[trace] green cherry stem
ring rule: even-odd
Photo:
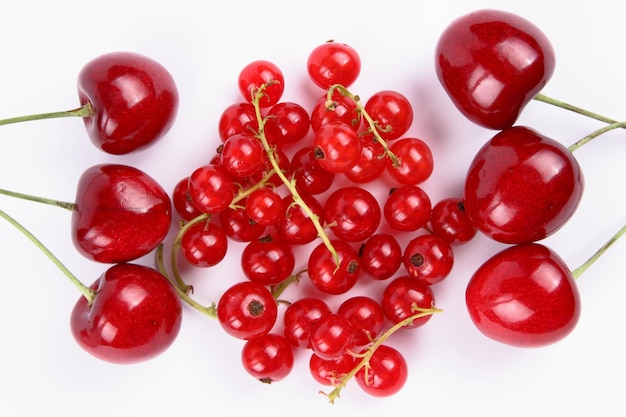
[[[261,113],[260,101],[263,96],[267,86],[274,82],[271,81],[260,86],[259,89],[252,94],[252,103],[255,109],[255,113],[259,128],[256,136],[261,142],[273,169],[291,194],[294,204],[298,205],[307,215],[313,223],[320,238],[333,257],[338,269],[340,264],[340,258],[323,226],[320,221],[319,217],[306,203],[300,195],[295,185],[294,180],[290,180],[283,172],[277,160],[274,149],[270,145],[265,135],[264,128],[266,120]]]
[[[386,127],[384,128],[379,125],[377,121],[373,120],[372,118],[365,109],[358,95],[352,93],[344,86],[340,84],[335,84],[330,86],[327,93],[326,107],[330,110],[332,110],[335,104],[332,98],[334,92],[337,91],[342,95],[353,100],[357,108],[358,113],[363,117],[368,124],[369,128],[366,132],[373,134],[375,139],[383,148],[385,153],[391,160],[394,167],[400,167],[400,161],[396,155],[391,151],[387,143],[380,135],[380,131],[384,132]]]
[[[68,117],[81,117],[81,118],[93,116],[94,113],[92,104],[88,102],[86,104],[78,108],[70,110],[54,112],[43,113],[14,117],[0,120],[0,125],[6,125],[29,121]]]
[[[533,97],[534,100],[542,102],[571,111],[596,120],[601,121],[608,124],[612,124],[619,123],[619,121],[612,119],[576,106],[570,104],[545,95],[540,93]]]
[[[626,225],[625,225],[616,233],[603,245],[588,259],[582,264],[571,272],[574,279],[578,278],[596,261],[625,233],[626,233]]]
[[[3,189],[0,189],[0,195],[8,196],[24,200],[36,202],[55,206],[63,208],[71,211],[75,210],[76,206],[74,203],[56,200],[32,195],[15,192]]]
[[[615,122],[596,130],[568,147],[571,153],[575,151],[587,143],[601,135],[609,131],[620,128],[626,128],[626,122]]]
[[[363,368],[368,366],[371,358],[379,347],[394,333],[404,327],[410,325],[416,320],[423,317],[444,311],[436,307],[426,308],[421,308],[413,305],[414,314],[397,323],[376,339],[372,343],[363,354],[357,354],[356,356],[361,359],[359,362],[351,371],[340,378],[339,382],[330,393],[326,394],[331,404],[340,396],[340,392],[355,375]]]
[[[81,292],[87,300],[89,306],[92,304],[96,296],[96,292],[81,282],[38,238],[37,238],[18,221],[0,209],[0,216],[17,229],[25,236],[53,262],[59,269]]]

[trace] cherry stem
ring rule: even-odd
[[[571,153],[575,151],[587,143],[599,136],[609,131],[620,128],[626,128],[626,122],[615,122],[596,130],[568,147]]]
[[[326,395],[332,404],[340,395],[341,390],[346,386],[350,379],[354,377],[363,367],[368,367],[371,358],[379,347],[394,333],[404,327],[410,325],[417,319],[444,311],[435,307],[427,308],[421,308],[414,305],[412,310],[416,313],[397,323],[376,339],[372,343],[362,355],[361,354],[357,355],[361,359],[357,365],[348,373],[341,377],[339,383],[331,392]]]
[[[369,128],[367,133],[372,133],[376,141],[380,143],[384,150],[386,155],[390,158],[394,167],[399,167],[401,163],[399,159],[390,149],[386,141],[380,136],[380,131],[384,132],[387,127],[384,128],[379,125],[377,121],[373,120],[372,118],[365,109],[361,101],[359,96],[352,93],[344,86],[340,84],[334,84],[328,88],[326,105],[327,109],[332,110],[336,104],[332,98],[334,92],[338,91],[342,96],[347,97],[353,100],[357,108],[358,113],[363,117],[368,124]]]
[[[291,194],[294,204],[296,204],[306,213],[313,223],[315,227],[319,237],[331,254],[338,269],[340,265],[340,258],[324,228],[320,221],[319,217],[304,201],[300,195],[295,185],[295,181],[288,178],[282,170],[276,158],[274,149],[270,145],[265,135],[264,128],[266,120],[261,114],[260,101],[264,96],[267,86],[278,81],[271,81],[260,86],[258,90],[252,92],[252,103],[255,109],[255,113],[259,127],[256,137],[260,140],[271,164],[276,174],[287,188]]]
[[[618,123],[618,121],[587,110],[564,102],[545,95],[540,93],[533,97],[533,99],[542,102],[550,104],[582,115],[596,120],[604,122],[608,124],[613,124]]]
[[[94,113],[92,104],[88,102],[80,107],[75,109],[63,111],[43,113],[14,117],[0,120],[0,125],[5,125],[29,121],[47,119],[67,117],[81,117],[81,118],[93,116]]]
[[[574,279],[578,278],[597,260],[603,255],[606,250],[614,244],[626,231],[626,225],[625,225],[616,233],[603,245],[588,259],[581,265],[575,269],[571,272]]]
[[[96,295],[96,291],[83,284],[47,247],[19,222],[4,211],[0,210],[0,217],[3,218],[17,229],[41,250],[59,269],[81,292],[87,300],[89,306],[92,304]]]
[[[201,304],[188,295],[188,293],[182,289],[174,282],[172,280],[167,272],[164,264],[163,251],[163,246],[162,244],[157,247],[155,254],[157,270],[169,280],[180,298],[191,307],[203,314],[211,318],[217,318],[216,305],[214,302],[208,307]]]
[[[76,206],[74,203],[61,201],[32,195],[15,192],[3,189],[0,189],[0,194],[29,201],[37,202],[39,203],[51,205],[63,208],[71,211],[75,210]]]

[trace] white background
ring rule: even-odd
[[[80,119],[50,120],[0,127],[0,187],[72,202],[78,176],[90,165],[103,162],[131,163],[154,176],[167,189],[211,157],[218,143],[217,120],[224,107],[240,99],[235,85],[239,69],[254,59],[269,59],[281,67],[285,75],[285,98],[308,106],[318,97],[306,78],[305,63],[310,49],[331,38],[355,46],[362,59],[362,73],[352,90],[364,98],[376,90],[395,89],[409,97],[416,111],[411,133],[429,142],[435,156],[435,170],[424,186],[434,201],[458,193],[471,156],[493,133],[469,123],[453,107],[434,75],[433,52],[439,34],[452,19],[478,8],[495,7],[517,13],[536,23],[552,41],[557,57],[557,68],[544,93],[615,118],[626,117],[623,49],[626,38],[621,2],[608,0],[561,2],[479,1],[406,2],[402,1],[222,1],[218,2],[164,1],[39,2],[22,0],[0,14],[0,118],[77,107],[76,77],[83,64],[102,53],[124,49],[147,54],[169,68],[181,92],[178,119],[169,134],[152,148],[132,155],[116,157],[99,152],[88,140]],[[159,358],[135,366],[115,366],[93,359],[76,345],[69,331],[69,313],[80,294],[33,245],[6,223],[0,225],[0,340],[1,416],[22,416],[60,413],[65,416],[214,415],[358,415],[523,416],[624,415],[623,378],[626,367],[623,318],[625,241],[620,241],[578,280],[584,308],[577,329],[564,341],[546,348],[526,350],[512,348],[487,340],[472,327],[464,307],[464,287],[474,269],[489,255],[501,247],[480,236],[457,251],[453,274],[435,288],[438,306],[445,311],[420,330],[395,337],[390,342],[405,353],[410,366],[410,378],[401,393],[386,399],[369,398],[351,383],[334,405],[329,405],[309,375],[305,355],[298,353],[294,370],[287,380],[267,386],[246,375],[239,363],[240,341],[227,337],[213,321],[186,307],[181,333],[173,346]],[[615,131],[575,152],[586,176],[586,192],[576,214],[566,226],[545,241],[574,269],[626,221],[624,214],[624,131]],[[0,208],[13,215],[42,240],[76,274],[91,284],[106,268],[80,257],[72,246],[69,233],[70,213],[61,209],[1,197]],[[518,121],[569,145],[603,124],[533,101]],[[241,246],[233,245],[228,260],[216,269],[188,274],[201,302],[214,302],[228,283],[242,278],[237,261]],[[151,264],[151,256],[138,261]]]

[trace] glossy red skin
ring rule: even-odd
[[[384,287],[381,303],[385,317],[391,322],[395,324],[400,322],[415,314],[414,306],[426,309],[434,308],[435,302],[434,293],[431,286],[408,275],[402,275],[395,278]],[[420,327],[431,320],[432,315],[427,315],[416,319],[410,324],[403,327],[409,329]]]
[[[184,177],[176,183],[172,192],[172,205],[177,214],[184,220],[189,221],[202,214],[202,213],[192,202],[189,192],[189,177]]]
[[[413,121],[413,109],[407,97],[397,91],[391,90],[384,90],[373,93],[364,105],[365,111],[369,114],[371,118],[377,122],[380,128],[379,135],[386,141],[398,139],[408,131]]]
[[[561,228],[574,213],[582,197],[584,186],[583,174],[577,161],[569,150],[560,143],[526,127],[517,126],[503,130],[497,134],[478,151],[470,165],[465,181],[464,192],[465,209],[478,230],[496,241],[513,244],[526,243],[546,238]]]
[[[307,270],[310,280],[317,289],[326,294],[337,295],[345,293],[355,286],[361,271],[357,253],[348,242],[342,240],[334,239],[331,242],[339,258],[339,268],[335,259],[323,242],[319,243],[311,252],[309,257]]]
[[[280,102],[270,108],[267,114],[264,129],[268,142],[278,147],[282,147],[296,143],[305,138],[310,130],[311,126],[309,113],[300,105],[294,102]]]
[[[268,334],[273,327],[277,319],[278,313],[277,303],[270,291],[264,285],[249,281],[242,281],[232,285],[221,296],[217,304],[217,318],[223,330],[228,334],[236,338],[246,340]]]
[[[324,169],[335,174],[347,171],[359,161],[361,154],[361,143],[356,132],[346,125],[342,123],[330,123],[323,126],[313,137],[313,143],[315,155],[320,166]]]
[[[220,116],[218,124],[218,133],[222,142],[234,134],[253,134],[258,131],[258,123],[255,112],[254,106],[249,102],[233,103],[225,108]]]
[[[174,123],[178,111],[179,97],[176,85],[170,73],[160,64],[148,57],[130,52],[113,52],[98,57],[87,63],[80,72],[78,78],[78,93],[80,104],[92,103],[94,115],[83,119],[89,136],[93,143],[105,152],[117,155],[126,154],[138,149],[144,148],[166,134]]]
[[[334,84],[341,84],[345,87],[350,86],[357,79],[361,69],[361,60],[359,55],[355,49],[347,44],[330,41],[315,47],[308,56],[307,63],[307,69],[310,79],[319,87],[323,89],[327,89]]]
[[[399,242],[393,235],[386,233],[378,233],[373,235],[363,243],[359,251],[360,264],[364,272],[376,280],[384,280],[392,277],[398,270],[402,263],[403,252]]]
[[[283,315],[283,334],[292,346],[300,348],[310,348],[310,341],[309,339],[311,327],[317,320],[326,315],[331,313],[331,309],[323,299],[314,297],[304,297],[296,300],[287,307]]]
[[[426,192],[420,187],[416,185],[405,185],[400,187],[392,189],[387,198],[383,206],[383,214],[388,224],[392,229],[402,231],[416,231],[422,227],[426,226],[431,216],[432,207],[430,198]]]
[[[313,147],[305,146],[296,151],[292,157],[291,164],[293,171],[293,176],[297,190],[312,195],[320,194],[328,190],[333,184],[336,175],[332,172],[323,169],[315,157],[315,153]]]
[[[483,127],[499,130],[513,125],[524,107],[547,83],[553,74],[555,66],[555,55],[552,47],[545,34],[529,21],[512,13],[496,10],[485,9],[472,12],[453,21],[442,33],[436,46],[435,57],[435,64],[437,76],[456,107],[470,120]]]
[[[213,214],[221,212],[227,209],[233,200],[235,193],[235,186],[233,180],[220,165],[213,164],[208,164],[197,168],[189,175],[189,192],[192,203],[200,210],[205,213]]]
[[[345,317],[336,313],[330,313],[320,318],[311,326],[310,335],[309,337],[312,351],[321,358],[327,360],[338,360],[350,350],[354,346],[356,334],[356,330],[350,321]]]
[[[341,303],[337,310],[337,314],[341,315],[348,319],[352,324],[355,330],[355,346],[366,346],[379,336],[383,328],[384,320],[384,314],[381,306],[377,301],[367,296],[354,296],[347,299]]]
[[[187,228],[180,241],[180,250],[184,257],[190,264],[201,268],[205,268],[217,265],[224,259],[228,249],[228,239],[226,234],[218,224],[208,221],[201,221],[193,224]]]
[[[282,335],[270,333],[246,341],[241,353],[241,359],[244,369],[252,376],[264,383],[270,383],[282,380],[288,376],[293,368],[294,362],[294,356],[292,347]]]
[[[363,367],[355,374],[355,379],[360,388],[370,395],[376,397],[388,397],[398,392],[405,384],[408,378],[408,365],[405,359],[401,353],[393,347],[386,345],[380,345],[376,350],[370,359],[368,368]]]
[[[90,286],[97,291],[93,304],[89,306],[86,297],[81,297],[76,303],[71,314],[70,323],[72,334],[79,345],[90,354],[104,361],[120,364],[136,363],[148,360],[164,352],[175,340],[180,330],[182,318],[182,305],[178,295],[168,280],[154,269],[139,265],[123,263],[111,267]]]
[[[563,260],[549,248],[536,243],[508,247],[487,260],[471,277],[466,290],[466,304],[471,319],[478,329],[486,336],[501,343],[518,347],[537,347],[549,345],[562,339],[572,332],[580,317],[580,298],[576,283]]]
[[[356,186],[346,186],[333,191],[328,197],[324,205],[324,217],[330,228],[337,238],[350,242],[357,242],[362,241],[370,237],[377,229],[381,221],[381,209],[374,195],[364,188]]]
[[[242,69],[238,77],[238,86],[243,99],[247,101],[252,101],[256,93],[262,85],[273,82],[267,85],[263,93],[264,95],[259,101],[259,106],[262,108],[270,107],[278,103],[284,91],[285,85],[284,75],[278,66],[272,62],[265,60],[258,60],[249,63]]]
[[[433,233],[444,238],[452,245],[458,245],[469,242],[476,234],[477,230],[472,221],[466,212],[463,200],[459,198],[452,197],[443,199],[436,203],[433,207],[430,220],[430,228]]]
[[[416,236],[407,243],[403,256],[403,262],[406,272],[412,277],[428,285],[435,284],[445,279],[450,273],[454,264],[454,255],[451,244],[447,240],[440,236],[428,233]]]
[[[92,260],[104,263],[117,263],[131,261],[149,253],[159,245],[169,232],[172,214],[172,206],[170,198],[163,188],[148,174],[136,168],[118,164],[103,164],[90,167],[82,174],[78,182],[71,226],[73,243],[80,253]]]
[[[342,356],[341,358],[333,360],[327,360],[320,357],[313,353],[309,360],[309,370],[315,381],[323,385],[330,386],[336,386],[341,377],[349,373],[356,366],[357,361],[353,355],[348,353]]]
[[[391,158],[385,158],[387,171],[390,175],[392,179],[403,185],[417,185],[427,180],[432,174],[434,167],[434,158],[429,146],[422,139],[411,137],[405,137],[392,142],[389,148],[391,152],[397,156],[400,161],[399,166],[394,166]]]
[[[291,245],[280,239],[262,238],[250,242],[244,247],[241,256],[241,264],[242,270],[248,279],[259,284],[271,286],[280,284],[292,274],[295,266],[295,256]]]

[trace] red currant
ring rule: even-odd
[[[364,390],[367,394],[377,397],[388,397],[398,392],[405,384],[408,378],[408,365],[403,355],[396,349],[387,345],[380,345],[372,355],[367,366],[360,369],[355,376],[356,381],[360,388]]]
[[[292,102],[281,102],[271,107],[267,113],[264,128],[265,135],[269,143],[281,148],[298,142],[306,137],[311,127],[309,112],[299,104]]]
[[[414,306],[426,309],[430,309],[435,305],[434,300],[434,294],[431,286],[407,275],[403,275],[393,279],[384,289],[381,304],[386,318],[393,323],[398,323],[406,319],[415,314]],[[427,315],[416,319],[409,325],[404,328],[414,328],[422,326],[430,320],[431,315]]]
[[[309,55],[307,62],[307,70],[311,80],[318,86],[323,89],[327,89],[334,84],[340,84],[347,87],[354,83],[360,74],[361,66],[361,60],[359,55],[354,48],[346,44],[329,41],[314,48]]]
[[[231,178],[218,166],[212,164],[208,164],[195,169],[189,177],[189,194],[194,205],[203,212],[211,214],[218,213],[226,209],[231,203],[234,197],[234,184]]]
[[[383,206],[383,214],[388,224],[392,229],[402,231],[415,231],[427,225],[430,218],[432,209],[431,205],[431,201],[427,193],[420,187],[416,185],[405,185],[391,190]]]
[[[399,242],[393,235],[385,233],[379,233],[371,236],[361,247],[359,253],[361,266],[363,271],[375,279],[380,280],[384,280],[389,278],[394,275],[402,264],[403,252]]]
[[[217,304],[217,318],[224,331],[233,337],[247,340],[267,334],[275,325],[278,314],[277,304],[271,292],[263,285],[250,281],[244,281],[232,285],[222,295]]]
[[[252,281],[264,285],[272,286],[281,283],[292,274],[295,264],[295,257],[291,246],[283,240],[266,237],[249,242],[244,248],[241,255],[241,263],[242,269],[247,278]]]
[[[324,359],[313,353],[310,358],[309,363],[309,370],[315,381],[323,385],[332,386],[336,386],[336,385],[344,375],[348,374],[356,365],[356,360],[354,356],[349,353],[342,355],[339,359],[331,360]]]
[[[185,221],[189,221],[202,214],[202,212],[194,205],[189,192],[189,177],[184,177],[176,183],[172,193],[172,203],[177,214]]]
[[[467,213],[466,213],[463,200],[460,198],[447,198],[439,201],[433,207],[430,220],[430,228],[434,234],[441,236],[453,245],[465,243],[471,240],[476,235],[477,230]]]
[[[311,327],[309,341],[310,339],[311,348],[316,355],[323,359],[330,360],[337,360],[347,353],[354,345],[355,339],[355,329],[351,322],[346,318],[336,313],[330,313],[318,319]]]
[[[197,267],[209,267],[214,266],[221,262],[226,255],[228,247],[228,240],[224,231],[215,223],[208,221],[204,221],[192,224],[185,232],[181,239],[180,246],[184,258],[191,264]]]
[[[309,339],[311,327],[314,323],[322,317],[332,312],[326,302],[319,298],[313,297],[305,297],[297,300],[290,304],[285,311],[283,317],[283,332],[285,337],[293,346],[303,348],[310,348],[310,341]]]
[[[431,234],[423,234],[414,238],[406,245],[403,257],[403,263],[409,275],[429,285],[437,283],[446,278],[450,273],[454,263],[454,257],[452,248],[449,242],[445,239],[437,235]]]
[[[235,103],[227,107],[221,114],[218,125],[218,133],[222,142],[231,136],[238,134],[254,135],[258,130],[258,123],[255,112],[254,106],[248,102],[242,102],[240,103]]]
[[[259,140],[253,136],[244,134],[235,134],[225,140],[220,152],[220,165],[226,173],[235,178],[246,178],[261,170],[265,161],[265,152]]]
[[[281,219],[284,214],[283,200],[281,196],[272,189],[268,188],[262,188],[256,190],[250,194],[246,200],[246,212],[252,221],[253,221],[264,226],[270,226],[275,224]]]
[[[313,141],[315,156],[321,167],[329,172],[338,173],[346,172],[359,161],[361,153],[361,142],[356,132],[346,125],[337,123],[331,123],[323,126],[313,137]]]
[[[383,323],[385,318],[382,308],[376,300],[366,296],[355,296],[345,300],[337,309],[337,314],[341,315],[348,319],[352,324],[355,330],[355,346],[365,346],[372,342],[379,334],[383,327]]]
[[[264,383],[270,383],[282,380],[288,376],[293,369],[294,361],[294,354],[291,346],[283,336],[278,334],[269,333],[246,341],[241,352],[241,359],[244,369],[251,375]]]
[[[413,121],[413,109],[408,99],[402,94],[396,91],[390,90],[383,90],[372,94],[365,104],[364,108],[371,118],[377,122],[380,136],[387,141],[398,139],[408,131]]]
[[[391,158],[386,158],[387,165],[387,170],[392,178],[402,185],[415,185],[420,184],[428,179],[432,173],[434,166],[433,156],[429,146],[423,140],[412,137],[406,137],[393,142],[390,147],[390,151],[398,157],[399,161],[399,166],[394,166]]]
[[[377,200],[369,191],[363,188],[355,186],[348,186],[337,189],[329,195],[324,205],[324,215],[326,221],[337,238],[351,242],[355,242],[364,240],[370,237],[376,230],[380,224],[381,216],[381,210]]]
[[[250,63],[243,68],[240,73],[238,79],[238,86],[242,97],[246,100],[251,100],[261,86],[267,84],[259,103],[260,107],[265,108],[270,107],[278,103],[284,91],[284,76],[278,65],[266,60],[258,60]]]
[[[360,274],[360,266],[358,258],[358,254],[349,243],[341,240],[332,240],[332,244],[339,257],[339,266],[337,266],[336,260],[323,242],[318,244],[311,253],[308,262],[308,267],[307,271],[310,279],[316,288],[324,293],[336,295],[345,293],[355,285]]]

